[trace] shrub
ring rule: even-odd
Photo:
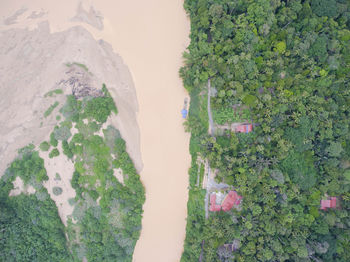
[[[53,194],[57,196],[62,194],[63,191],[61,187],[53,187]]]
[[[38,152],[33,151],[33,147],[27,146],[19,151],[19,156],[16,160],[12,162],[8,172],[14,176],[19,176],[24,182],[26,184],[33,178],[40,182],[48,179],[45,167],[44,166],[44,162],[42,158],[40,158]]]
[[[50,135],[50,143],[52,146],[57,147],[58,143],[57,138],[56,140],[55,135],[53,131]]]
[[[71,149],[70,149],[69,145],[65,139],[62,143],[62,145],[63,153],[69,158],[73,158],[73,154]]]
[[[49,158],[53,158],[57,156],[59,156],[59,152],[57,148],[53,149],[49,154]]]
[[[60,175],[57,173],[55,175],[55,179],[53,180],[57,181],[60,181],[61,179]]]
[[[83,143],[84,137],[81,133],[78,133],[74,135],[71,141],[74,143]]]
[[[50,147],[50,144],[46,141],[45,141],[41,143],[39,147],[42,151],[48,151]]]
[[[116,111],[116,108],[113,99],[110,97],[98,97],[92,99],[88,101],[87,102],[85,109],[85,113],[86,117],[90,117],[101,123],[107,122],[106,121],[111,112],[112,111]]]
[[[69,139],[69,138],[71,135],[71,133],[69,127],[65,126],[60,126],[59,128],[55,128],[54,132],[55,138],[55,139],[63,141]]]
[[[116,139],[122,138],[121,137],[120,132],[112,126],[108,126],[106,130],[103,130],[104,135],[106,143],[106,144],[112,151],[113,153],[116,149],[116,145],[115,144]]]
[[[64,117],[68,120],[73,120],[71,121],[77,122],[79,119],[79,111],[81,106],[81,102],[77,100],[76,99],[73,95],[68,95],[67,98],[66,102],[64,105],[60,110],[60,111]]]

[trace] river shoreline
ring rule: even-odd
[[[190,24],[182,5],[183,1],[163,1],[159,0],[143,1],[85,1],[79,6],[80,1],[50,1],[34,0],[29,3],[23,0],[13,1],[7,0],[1,12],[1,19],[8,22],[0,25],[1,31],[13,28],[28,28],[32,31],[41,21],[49,21],[50,32],[60,32],[77,25],[82,26],[90,32],[97,40],[102,39],[106,48],[110,45],[114,52],[119,54],[129,68],[132,78],[124,81],[133,81],[135,85],[139,111],[137,115],[137,120],[140,132],[140,146],[143,165],[137,165],[140,172],[141,179],[146,189],[146,200],[140,238],[136,245],[134,256],[134,262],[151,261],[179,261],[182,253],[186,222],[188,190],[188,170],[190,166],[189,143],[189,135],[184,132],[183,123],[180,112],[183,106],[184,99],[187,95],[177,72],[182,65],[182,53],[189,43]],[[113,82],[109,86],[113,96]],[[91,68],[93,72],[99,71],[98,68]],[[126,139],[129,146],[133,141]],[[81,13],[77,15],[79,8]],[[97,77],[103,77],[102,73]]]

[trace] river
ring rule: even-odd
[[[115,40],[112,44],[128,65],[132,72],[139,102],[139,110],[138,120],[141,136],[141,151],[144,167],[140,175],[146,189],[146,201],[144,207],[141,236],[136,245],[134,256],[134,262],[167,262],[179,261],[182,252],[185,233],[185,221],[187,210],[188,169],[190,165],[189,147],[189,135],[184,133],[180,112],[186,94],[183,89],[178,73],[182,60],[182,53],[188,44],[189,23],[182,6],[182,1],[159,0],[139,1],[132,0],[124,1],[117,0],[114,5],[116,8],[103,9],[103,5],[99,3],[95,6],[107,17],[111,19],[108,22],[116,34]]]
[[[115,52],[121,55],[132,74],[139,104],[138,122],[140,131],[141,151],[143,166],[141,173],[141,179],[146,189],[146,201],[144,207],[141,236],[136,245],[133,262],[172,262],[179,261],[183,250],[183,242],[185,237],[188,191],[188,170],[190,166],[189,143],[189,135],[184,132],[180,112],[186,95],[178,71],[182,64],[182,53],[189,43],[190,24],[183,8],[183,2],[179,0],[113,0],[82,1],[83,5],[87,10],[91,4],[104,16],[104,29],[100,31],[88,25],[83,24],[97,39],[101,38],[112,45]],[[55,1],[33,0],[29,2],[24,0],[3,0],[1,15],[10,15],[22,7],[26,7],[30,10],[41,10],[49,12],[44,16],[49,20],[52,31],[60,31],[79,23],[73,23],[68,20],[75,15],[76,9],[80,1],[76,0]],[[36,21],[32,21],[28,26],[33,26]]]

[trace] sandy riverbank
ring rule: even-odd
[[[111,44],[111,47],[103,43],[110,51],[118,52],[130,69],[134,81],[139,102],[139,113],[137,117],[140,130],[142,160],[144,165],[141,174],[141,178],[146,188],[146,202],[144,206],[144,218],[142,223],[143,229],[135,250],[134,261],[139,262],[146,261],[179,261],[182,251],[185,232],[188,177],[187,173],[190,165],[190,157],[188,151],[189,135],[184,133],[180,113],[186,93],[182,88],[182,83],[178,76],[178,71],[181,65],[181,54],[188,44],[189,22],[182,7],[183,1],[166,1],[162,0],[138,1],[134,0],[126,1],[94,1],[94,8],[90,9],[92,1],[82,1],[85,13],[77,15],[79,0],[69,1],[53,1],[33,0],[29,2],[22,0],[13,1],[7,0],[0,11],[1,18],[9,23],[0,25],[0,30],[19,27],[35,28],[38,22],[48,20],[52,32],[62,31],[74,25],[84,26],[97,39],[102,39]],[[105,68],[92,60],[87,66],[103,81]],[[132,81],[130,77],[118,86],[112,83],[118,79],[104,80],[111,89],[111,94],[116,95],[113,88],[128,87],[125,83]],[[130,130],[138,128],[134,126],[127,126],[122,136],[126,139],[129,149],[133,147],[134,140],[125,138]],[[81,63],[86,63],[85,55],[91,57],[91,54],[78,54],[73,59],[79,58]],[[118,71],[122,77],[127,70],[123,67]],[[129,152],[135,161],[135,156],[136,152]],[[15,65],[18,71],[22,72],[26,68],[19,68]],[[125,105],[125,112],[131,109]],[[10,116],[6,114],[0,121]],[[21,129],[17,136],[23,135]],[[16,12],[24,7],[25,11]],[[85,43],[81,41],[74,46]],[[103,26],[100,24],[103,15]],[[136,163],[140,170],[141,164]],[[99,17],[94,19],[94,13]],[[119,123],[125,123],[121,118]],[[120,106],[116,98],[116,103]]]
[[[130,74],[119,56],[113,53],[111,47],[102,41],[97,42],[87,30],[78,26],[65,31],[51,34],[48,22],[42,22],[38,28],[31,31],[19,28],[2,31],[0,35],[0,90],[0,104],[1,108],[0,117],[0,174],[2,174],[6,167],[14,158],[17,154],[17,150],[31,143],[38,145],[45,140],[49,140],[49,135],[58,121],[55,117],[60,115],[59,109],[65,103],[65,95],[55,95],[51,97],[44,95],[52,90],[60,89],[66,94],[72,94],[73,84],[69,81],[73,76],[80,83],[84,83],[92,88],[100,89],[105,81],[118,106],[119,114],[108,122],[118,128],[125,139],[130,153],[138,169],[141,170],[142,164],[139,141],[139,132],[136,120],[137,103],[136,96]],[[67,201],[76,195],[70,183],[74,170],[74,164],[63,154],[53,159],[48,158],[48,152],[40,152],[40,156],[45,160],[45,166],[49,179],[44,185],[57,205],[59,214],[65,225],[68,216],[72,214],[73,208]],[[67,67],[65,63],[78,62],[86,65],[93,74],[77,66]],[[44,112],[55,102],[59,103],[57,107],[48,117],[44,117]],[[63,193],[56,197],[52,192],[54,186],[62,187]],[[55,177],[57,172],[63,178],[58,181]]]

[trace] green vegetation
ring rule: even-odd
[[[49,107],[44,113],[44,116],[45,118],[50,115],[55,108],[59,105],[59,102],[57,101]]]
[[[72,63],[67,63],[66,65],[67,67],[71,67],[73,65],[79,66],[80,67],[86,71],[86,72],[90,72],[89,71],[86,65],[85,65],[81,63],[74,62]]]
[[[50,158],[58,156],[59,152],[57,148],[58,140],[62,141],[63,153],[74,163],[75,169],[71,183],[76,192],[76,197],[69,200],[69,204],[75,207],[72,217],[68,219],[68,225],[65,229],[58,216],[57,209],[41,182],[48,179],[42,160],[31,145],[19,151],[19,156],[12,164],[0,181],[0,232],[6,233],[0,240],[0,252],[5,255],[6,261],[44,261],[42,257],[49,261],[82,261],[84,257],[89,261],[131,261],[134,248],[136,241],[139,237],[141,228],[142,206],[145,200],[144,189],[133,163],[126,151],[126,146],[118,130],[111,126],[103,130],[103,136],[95,135],[112,112],[117,113],[117,109],[107,89],[104,84],[103,89],[104,97],[93,98],[89,97],[78,100],[73,96],[67,96],[67,101],[61,110],[65,120],[56,126],[50,136],[50,143],[44,142],[40,145],[41,150],[49,151],[50,145],[54,147],[49,154]],[[29,212],[21,223],[19,231],[25,230],[23,238],[19,239],[20,234],[8,235],[3,228],[10,227],[6,224],[14,220],[15,225],[20,225],[18,221],[2,212],[3,198],[13,201],[18,197],[7,197],[13,187],[12,182],[15,178],[15,174],[21,177],[25,183],[33,185],[36,190],[35,196],[20,195],[21,200],[26,200],[25,204],[14,208],[21,218],[23,212]],[[124,184],[120,183],[113,173],[115,168],[122,168],[124,176]],[[21,248],[18,257],[10,257],[16,245]],[[68,144],[73,123],[79,132],[73,136]],[[53,187],[53,194],[58,195],[62,194],[62,187]],[[55,181],[59,181],[61,177],[56,173]],[[26,205],[32,206],[24,211]],[[32,247],[29,240],[35,242]],[[36,234],[31,239],[29,234]],[[68,242],[65,238],[66,233],[68,237]],[[75,223],[71,222],[74,217]]]
[[[26,147],[19,150],[19,154],[17,158],[12,162],[10,166],[7,170],[7,174],[12,176],[19,176],[23,180],[25,184],[32,180],[36,182],[41,182],[48,179],[46,171],[44,167],[44,162],[42,158],[40,158],[38,152],[34,151],[34,145],[30,145]]]
[[[91,97],[87,97],[82,100],[76,100],[73,95],[68,96],[65,104],[60,111],[67,120],[75,122],[79,122],[79,120],[87,119],[91,121],[95,121],[99,123],[99,124],[103,124],[107,119],[109,115],[113,112],[117,115],[117,109],[114,103],[113,99],[104,84],[102,90],[105,96],[93,98]]]
[[[54,202],[49,197],[44,201],[38,200],[37,196],[31,195],[27,196],[22,194],[18,196],[1,199],[0,210],[0,228],[1,232],[0,249],[2,261],[70,261],[70,255],[67,251],[67,247],[64,232],[64,227],[58,215],[58,212]]]
[[[57,148],[54,148],[49,154],[49,158],[53,158],[59,156],[60,153],[59,152]]]
[[[60,175],[57,173],[55,175],[55,179],[53,180],[57,181],[60,181],[61,179]]]
[[[134,246],[139,235],[141,221],[142,207],[144,200],[144,190],[131,160],[126,152],[125,143],[121,138],[119,132],[111,126],[104,130],[105,138],[93,134],[88,132],[82,137],[82,133],[76,134],[68,145],[76,157],[75,162],[76,171],[73,176],[72,187],[77,191],[75,217],[79,222],[75,225],[70,225],[72,231],[77,230],[81,232],[80,236],[72,235],[71,242],[79,241],[83,243],[86,249],[86,255],[91,262],[101,257],[105,257],[107,261],[131,261]],[[113,174],[112,168],[118,168],[120,167],[127,176],[124,181],[124,185],[120,184]],[[72,246],[78,256],[80,247]],[[83,128],[85,133],[84,124],[80,123],[78,129]],[[99,198],[99,207],[95,201]],[[117,155],[115,160],[111,154]],[[117,238],[117,242],[110,240]],[[79,229],[75,229],[78,225]]]
[[[107,118],[113,111],[116,115],[117,113],[117,109],[112,98],[105,85],[103,84],[102,92],[103,91],[104,92],[104,96],[102,97],[98,97],[87,101],[87,102],[84,109],[84,116],[85,118],[97,120],[95,121],[102,123],[106,122]]]
[[[61,89],[56,89],[52,90],[48,92],[44,95],[45,99],[47,97],[51,97],[55,95],[62,94],[63,94],[63,90]]]
[[[191,103],[186,129],[192,132],[190,147],[192,159],[188,208],[187,231],[182,261],[198,261],[202,253],[202,261],[350,261],[350,230],[349,226],[350,190],[349,176],[350,144],[349,125],[350,29],[349,2],[341,0],[296,0],[292,1],[266,0],[251,1],[207,0],[185,0],[185,7],[191,18],[191,43],[185,56],[186,64],[179,72],[191,96]],[[242,211],[211,213],[208,219],[204,219],[204,191],[196,186],[198,167],[195,160],[199,154],[208,159],[211,167],[218,170],[217,180],[233,186],[243,197]],[[238,134],[227,132],[216,138],[208,136],[205,94],[208,78],[218,94],[211,99],[215,122],[221,124],[237,120],[230,108],[234,105],[241,104],[249,108],[249,116],[256,125],[252,134]],[[324,211],[320,210],[320,200],[327,195],[338,197],[341,208]],[[238,249],[232,252],[223,246],[234,242],[240,244]]]
[[[131,160],[126,152],[125,143],[120,136],[119,131],[110,126],[103,131],[104,137],[95,135],[101,128],[101,124],[105,122],[112,111],[117,113],[117,109],[106,87],[103,86],[104,97],[86,98],[77,101],[74,96],[68,96],[67,101],[61,111],[67,120],[75,122],[75,126],[80,133],[74,135],[69,143],[65,140],[62,141],[63,152],[70,158],[74,157],[75,170],[71,183],[77,194],[73,216],[77,223],[69,223],[68,231],[70,246],[74,256],[80,260],[84,255],[90,261],[98,261],[102,258],[107,261],[131,261],[133,250],[140,231],[142,208],[144,200],[144,190]],[[126,175],[123,186],[113,175],[113,168],[120,167]],[[75,245],[78,241],[82,245]],[[76,232],[81,232],[77,236]]]
[[[63,152],[67,157],[71,159],[74,156],[72,151],[71,148],[70,148],[68,143],[67,140],[63,140],[65,141],[62,141],[62,146]]]
[[[248,109],[242,109],[238,108],[238,109],[224,107],[220,107],[212,110],[213,118],[216,120],[214,121],[220,125],[223,125],[227,123],[239,122],[243,122],[248,121],[251,119],[250,110]]]
[[[53,187],[53,194],[57,196],[62,194],[63,191],[61,187]]]
[[[50,144],[46,141],[45,141],[41,143],[39,147],[40,149],[40,150],[44,151],[48,151],[50,148]]]
[[[85,116],[88,118],[94,119],[99,122],[102,123],[106,122],[107,118],[115,107],[113,101],[113,99],[108,97],[98,97],[87,101],[87,102],[85,110]]]
[[[72,261],[71,256],[67,251],[67,245],[64,233],[64,226],[59,218],[57,209],[54,202],[50,199],[47,190],[39,183],[48,179],[44,165],[44,161],[39,156],[32,146],[28,146],[19,151],[19,155],[1,178],[0,183],[0,233],[1,231],[0,245],[1,261]],[[30,184],[35,187],[36,191],[35,195],[26,195],[22,194],[10,197],[8,196],[11,189],[13,189],[13,182],[17,176],[21,177],[25,184]]]
[[[50,135],[50,142],[51,146],[56,147],[57,147],[58,143],[57,138],[56,140],[55,135],[53,131]]]
[[[56,140],[63,141],[67,140],[71,137],[71,133],[70,130],[72,126],[72,123],[68,121],[60,123],[60,126],[56,126],[54,130],[54,136]]]

